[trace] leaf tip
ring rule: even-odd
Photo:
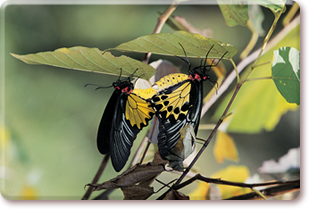
[[[70,53],[70,50],[67,48],[61,48],[56,51],[58,51],[68,54]]]

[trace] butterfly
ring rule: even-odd
[[[101,154],[110,154],[114,169],[118,172],[124,167],[128,159],[132,145],[138,134],[148,123],[152,118],[155,112],[150,103],[143,98],[139,96],[134,92],[134,85],[131,81],[133,75],[122,81],[119,76],[117,81],[113,82],[112,87],[114,87],[114,91],[111,96],[106,106],[101,120],[99,126],[97,134],[97,148]],[[140,91],[135,90],[138,94]],[[98,88],[104,88],[103,86]]]
[[[180,73],[168,75],[162,78],[152,86],[159,91],[149,100],[154,109],[159,122],[158,145],[159,152],[162,158],[165,159],[173,153],[172,150],[180,139],[181,137],[180,130],[190,124],[193,128],[195,135],[197,134],[200,118],[203,96],[203,81],[209,80],[213,86],[209,73],[212,67],[217,65],[227,52],[215,64],[213,59],[212,62],[209,66],[206,61],[209,54],[213,47],[211,47],[207,54],[205,59],[202,59],[200,65],[192,69],[185,51],[182,45],[180,44],[187,60],[181,59],[187,62],[189,66],[188,70],[190,74],[184,74]]]

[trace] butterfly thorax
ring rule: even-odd
[[[190,80],[195,81],[193,80],[201,81],[210,80],[210,75],[208,74],[209,72],[203,69],[202,70],[199,68],[200,71],[199,71],[196,69],[190,70],[189,77]]]
[[[124,93],[129,94],[133,91],[134,87],[133,83],[131,81],[125,80],[126,81],[117,80],[115,83],[114,81],[112,85],[115,89],[116,90],[120,92],[118,93]]]

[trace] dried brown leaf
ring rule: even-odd
[[[149,197],[154,193],[153,187],[147,186],[135,185],[131,185],[133,186],[122,187],[121,189],[124,195],[124,200],[145,200]]]
[[[190,196],[187,196],[182,193],[175,190],[172,190],[168,192],[163,200],[190,200],[189,197]]]
[[[94,187],[94,191],[99,191],[103,189],[107,189],[120,188],[131,186],[139,183],[142,182],[150,183],[150,180],[154,179],[157,176],[162,172],[164,171],[164,166],[159,164],[149,163],[141,165],[136,165],[122,173],[122,174],[108,181],[101,184],[94,185],[88,184],[88,186],[92,186]]]

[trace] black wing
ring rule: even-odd
[[[110,143],[111,135],[112,123],[111,123],[113,118],[116,114],[118,110],[118,106],[117,104],[120,94],[115,91],[114,91],[107,104],[100,122],[97,134],[97,147],[99,151],[101,154],[105,154],[110,153]]]

